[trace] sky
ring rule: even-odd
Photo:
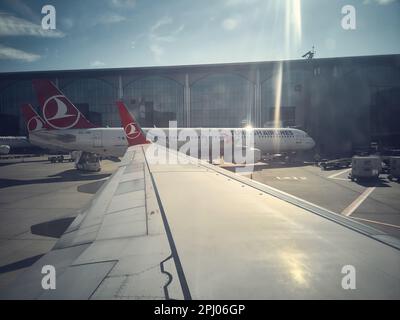
[[[181,65],[223,63],[298,59],[315,45],[316,58],[388,54],[400,54],[400,0],[112,0],[60,1],[20,0],[1,0],[0,5],[0,72],[83,69],[129,67]],[[52,5],[56,10],[56,30],[46,30],[42,29],[42,8],[46,5]],[[345,30],[342,26],[342,20],[347,14],[342,14],[342,8],[349,4],[355,8],[355,29]]]

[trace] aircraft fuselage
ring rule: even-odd
[[[248,146],[251,140],[255,141],[252,147],[260,150],[262,154],[308,150],[314,147],[315,142],[308,134],[301,130],[288,128],[257,128],[251,129],[231,128],[142,128],[148,140],[164,145],[170,145],[174,138],[178,148],[188,141],[201,141],[201,143],[208,139],[212,144],[213,142],[237,145],[240,141],[244,146]],[[87,129],[43,130],[31,132],[30,137],[31,142],[40,146],[42,145],[58,147],[69,150],[79,150],[94,153],[105,156],[114,156],[119,157],[123,156],[128,146],[125,134],[123,128],[91,128]]]

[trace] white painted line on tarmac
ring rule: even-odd
[[[276,179],[279,180],[303,180],[303,181],[308,179],[305,177],[288,176],[283,177],[277,176]]]
[[[350,218],[354,219],[367,222],[376,224],[381,225],[387,226],[400,229],[400,226],[399,225],[395,225],[387,223],[377,221],[361,218],[356,217],[352,217]]]
[[[344,181],[349,181],[349,179],[347,178],[340,178],[334,177],[336,178],[332,178],[332,179]]]
[[[351,169],[352,168],[347,168],[349,169],[346,169],[342,171],[336,173],[329,176],[327,177],[330,179],[334,179],[338,176],[345,173],[349,172]],[[345,180],[347,180],[346,178]]]
[[[375,187],[371,187],[369,188],[368,188],[356,199],[346,208],[342,211],[342,214],[346,216],[350,216],[367,198],[375,189]]]

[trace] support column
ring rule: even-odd
[[[186,127],[190,127],[191,123],[190,122],[190,89],[189,74],[185,74],[185,78],[184,95],[184,122],[185,120],[184,126]]]
[[[254,126],[259,127],[261,127],[261,89],[260,76],[260,72],[258,68],[256,71],[256,75],[255,94],[255,117]]]
[[[120,74],[118,77],[118,98],[121,99],[123,98],[123,92],[122,81],[122,77]]]

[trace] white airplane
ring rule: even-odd
[[[80,150],[105,156],[114,156],[119,157],[123,156],[128,146],[124,132],[122,128],[100,128],[90,123],[65,95],[48,80],[34,80],[33,85],[38,97],[42,110],[45,125],[42,130],[36,130],[30,133],[31,142],[38,145],[53,144],[71,150]],[[249,129],[233,128],[143,128],[144,133],[149,140],[168,146],[172,138],[184,135],[184,139],[177,141],[177,148],[181,147],[189,139],[204,141],[212,137],[211,143],[223,141],[226,145],[235,144],[238,139],[247,135],[254,136],[253,150],[257,150],[261,154],[309,150],[315,146],[314,140],[306,133],[298,129],[286,128],[253,128]],[[251,147],[245,144],[243,148],[247,149]]]
[[[28,133],[28,138],[30,143],[34,145],[42,148],[51,150],[55,151],[68,152],[72,150],[69,148],[65,148],[55,139],[42,139],[36,140],[35,132],[39,132],[45,130],[50,130],[46,132],[48,136],[53,133],[59,138],[59,133],[51,131],[49,127],[34,109],[31,104],[23,104],[21,108],[21,112],[25,120]]]
[[[7,154],[9,153],[11,149],[20,149],[31,148],[32,144],[28,141],[27,137],[23,136],[0,136],[0,144],[1,148],[0,153],[3,154]]]

